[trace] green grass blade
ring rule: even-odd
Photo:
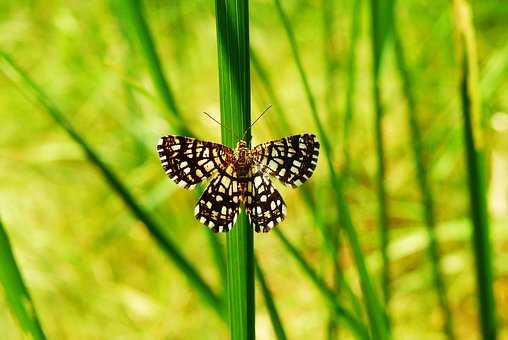
[[[363,323],[355,317],[338,302],[335,292],[327,286],[322,278],[314,271],[310,265],[302,256],[298,250],[285,236],[279,228],[274,229],[276,234],[282,242],[285,247],[293,256],[312,282],[318,289],[320,293],[325,299],[325,300],[335,312],[338,317],[342,318],[350,330],[359,338],[364,339],[368,339],[369,335],[367,330]]]
[[[325,68],[324,72],[325,90],[324,98],[329,124],[335,129],[338,116],[336,101],[337,93],[336,73],[338,68],[337,51],[335,40],[335,21],[336,17],[335,8],[335,1],[331,0],[323,0],[322,5],[323,39],[323,50]],[[335,223],[334,227],[329,227],[329,237],[325,237],[325,242],[331,246],[333,273],[333,288],[339,296],[340,292],[340,284],[342,273],[340,266],[339,250],[341,241],[337,225]],[[338,327],[337,320],[333,312],[332,312],[328,321],[327,330],[327,335],[328,339],[336,339],[338,332]]]
[[[224,292],[223,290],[224,295],[226,293],[225,289],[227,284],[227,267],[226,260],[225,248],[219,237],[215,233],[211,232],[207,232],[207,237],[208,237],[212,253],[217,270],[218,270],[219,278],[223,286]]]
[[[4,289],[6,300],[10,307],[12,312],[18,321],[25,334],[33,339],[42,340],[47,339],[38,318],[35,307],[28,290],[25,284],[13,253],[9,239],[1,220],[0,221],[0,281]]]
[[[350,36],[351,38],[347,60],[346,72],[347,76],[346,87],[346,93],[343,134],[343,143],[342,147],[343,153],[343,170],[346,176],[349,172],[351,160],[350,153],[350,133],[354,110],[354,105],[356,77],[356,64],[357,54],[356,52],[360,33],[361,13],[361,8],[362,0],[355,0],[353,8],[351,27]]]
[[[388,29],[383,14],[383,5],[388,1],[381,1],[371,0],[371,31],[373,64],[372,71],[373,80],[372,91],[375,113],[375,144],[377,165],[376,182],[377,187],[378,215],[380,238],[382,261],[382,286],[383,294],[386,306],[388,307],[391,295],[390,282],[390,264],[388,255],[389,235],[388,204],[387,200],[385,151],[383,131],[383,116],[384,114],[381,99],[380,77],[381,63],[386,35]]]
[[[278,340],[286,340],[287,338],[283,325],[273,299],[272,294],[269,288],[267,283],[263,272],[259,263],[256,258],[255,263],[256,275],[262,292],[266,307],[268,311],[275,335]]]
[[[180,134],[190,136],[190,132],[184,122],[180,111],[178,107],[169,83],[164,75],[163,68],[157,53],[155,44],[152,37],[148,24],[144,17],[142,3],[138,0],[117,1],[114,7],[119,11],[118,16],[121,20],[125,20],[135,37],[139,47],[138,49],[147,65],[154,87],[167,110],[168,114],[168,118],[176,131]]]
[[[254,71],[255,71],[267,94],[270,99],[275,112],[277,114],[278,122],[281,126],[280,125],[280,130],[284,132],[291,131],[292,129],[286,114],[284,113],[281,102],[276,94],[269,76],[264,65],[255,50],[252,47],[250,51],[251,55],[251,60]]]
[[[250,103],[251,99],[250,88],[249,26],[248,0],[216,0],[216,20],[219,80],[222,130],[222,143],[235,148],[238,136],[242,136],[250,124]],[[231,340],[255,339],[254,265],[253,244],[253,231],[244,212],[242,212],[232,230],[227,234],[228,293]],[[250,141],[250,130],[245,140]]]
[[[320,213],[312,193],[311,187],[307,186],[302,186],[298,191],[302,196],[304,202],[313,219],[313,224],[320,230],[324,242],[326,246],[326,250],[332,258],[334,266],[339,266],[338,259],[333,260],[337,249],[337,245],[332,244],[332,239],[330,227],[327,226]],[[275,109],[278,113],[280,126],[281,125],[286,133],[291,130],[287,119],[287,115],[281,104],[279,98],[273,88],[271,80],[269,75],[266,71],[265,67],[259,58],[253,56],[257,55],[254,49],[251,48],[251,60],[253,64],[253,68],[260,79]],[[341,289],[346,292],[354,307],[357,315],[361,315],[361,309],[359,301],[350,288],[344,277],[339,276]],[[340,269],[335,267],[334,271],[338,271]],[[273,125],[270,125],[270,128],[275,129]],[[294,256],[294,253],[288,252],[293,256]],[[307,276],[308,272],[303,271]]]
[[[182,115],[178,108],[177,102],[172,93],[170,84],[164,73],[148,24],[145,19],[143,12],[142,4],[136,0],[120,1],[112,0],[112,9],[116,14],[123,29],[124,34],[129,42],[133,39],[138,41],[139,51],[148,68],[154,88],[156,89],[157,94],[170,114],[169,119],[173,126],[173,130],[178,134],[184,136],[196,137],[182,120]],[[220,287],[226,287],[226,268],[223,254],[224,252],[223,247],[215,235],[209,235],[208,239],[217,271],[220,279],[223,283]],[[196,192],[197,199],[199,199],[201,193],[198,189]]]
[[[370,279],[360,245],[343,192],[341,179],[336,173],[333,162],[331,145],[318,114],[316,103],[313,95],[299,55],[295,37],[288,19],[283,9],[279,0],[274,0],[278,13],[287,34],[291,49],[304,89],[311,111],[312,116],[319,133],[321,143],[323,147],[332,185],[336,196],[336,203],[340,221],[348,239],[353,255],[360,279],[360,282],[373,337],[377,339],[385,339],[389,337],[384,312]]]
[[[485,184],[485,172],[486,160],[482,121],[480,110],[480,99],[478,85],[477,63],[474,31],[469,4],[463,0],[454,0],[454,16],[455,24],[458,34],[458,47],[461,76],[460,85],[460,94],[462,106],[464,144],[467,168],[468,172],[468,183],[471,219],[473,228],[472,239],[475,260],[475,264],[481,332],[483,339],[495,339],[497,334],[496,308],[493,283],[493,275],[489,220],[487,204],[487,190]]]
[[[337,121],[338,112],[336,102],[338,89],[337,88],[336,75],[338,68],[336,40],[335,23],[336,14],[335,10],[336,2],[332,0],[323,0],[321,8],[322,16],[323,30],[322,28],[323,38],[324,74],[324,89],[325,87],[324,100],[329,121],[335,126],[336,125],[332,123]]]
[[[411,139],[411,144],[417,176],[417,180],[423,206],[422,212],[427,232],[428,240],[428,246],[427,250],[431,264],[433,281],[444,322],[444,331],[449,339],[454,339],[453,322],[451,311],[448,301],[443,272],[441,266],[441,261],[439,247],[435,230],[436,226],[434,200],[428,177],[428,170],[424,163],[423,144],[417,113],[412,81],[406,62],[401,39],[394,21],[393,36],[395,48],[395,56],[398,69],[401,80],[401,86],[404,93],[408,118],[408,123]]]
[[[66,131],[73,141],[77,143],[83,151],[89,160],[97,169],[111,188],[122,200],[136,218],[140,220],[150,234],[168,257],[175,263],[176,267],[184,273],[190,283],[197,291],[203,300],[216,311],[223,318],[222,307],[220,300],[194,267],[186,258],[175,244],[163,231],[163,227],[158,224],[145,210],[137,201],[126,186],[102,160],[96,152],[74,128],[71,124],[63,115],[57,107],[47,96],[38,85],[37,85],[4,53],[0,51],[0,69],[17,84],[19,89],[31,100],[35,101],[45,109],[52,119]]]

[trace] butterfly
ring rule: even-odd
[[[180,186],[191,190],[205,179],[211,179],[195,207],[194,214],[197,220],[209,227],[213,232],[226,232],[232,230],[243,204],[248,215],[250,223],[256,232],[268,232],[285,218],[286,206],[282,197],[272,183],[271,177],[274,177],[287,186],[296,187],[308,180],[316,168],[320,145],[316,136],[312,134],[299,134],[258,145],[250,149],[245,139],[240,140],[234,150],[224,145],[188,137],[169,135],[161,138],[157,146],[157,150],[164,169],[168,176]]]

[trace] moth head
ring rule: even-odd
[[[241,139],[237,144],[237,149],[243,149],[247,148],[247,142],[243,139]]]

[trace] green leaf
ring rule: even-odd
[[[269,288],[259,262],[255,258],[255,265],[256,273],[258,280],[265,302],[266,307],[269,313],[270,319],[275,333],[278,340],[286,340],[287,338],[286,333],[283,326],[273,299],[272,294]]]
[[[321,121],[317,110],[317,106],[301,61],[294,34],[290,23],[281,5],[280,0],[274,0],[277,10],[285,29],[290,45],[293,58],[296,64],[313,119],[316,125],[328,167],[330,179],[335,195],[335,201],[341,225],[345,232],[351,248],[359,276],[365,304],[371,327],[372,336],[377,339],[385,339],[389,337],[389,334],[386,322],[386,316],[372,284],[366,267],[365,260],[348,207],[344,197],[341,179],[335,170],[331,145]]]
[[[168,113],[168,118],[176,131],[180,134],[190,136],[191,134],[184,121],[173,94],[170,84],[164,75],[163,68],[157,53],[155,44],[152,37],[148,24],[144,17],[143,6],[139,0],[123,0],[121,1],[115,0],[118,16],[120,20],[124,20],[130,29],[129,32],[134,35],[139,47],[138,49],[142,56],[146,64],[155,89],[166,108]]]
[[[5,296],[13,314],[17,319],[22,329],[34,339],[41,340],[46,339],[45,335],[38,319],[35,307],[17,264],[13,253],[9,239],[1,220],[0,221],[0,281],[4,289]]]
[[[390,263],[388,255],[389,235],[389,219],[387,195],[386,180],[386,167],[383,125],[384,112],[382,102],[381,84],[380,79],[381,61],[388,32],[391,30],[393,3],[388,0],[381,1],[371,0],[371,22],[372,62],[372,76],[373,80],[372,91],[373,106],[375,111],[375,143],[377,167],[376,177],[378,208],[378,215],[382,262],[382,286],[385,303],[388,308],[391,295],[390,278]]]
[[[71,138],[82,150],[92,165],[94,165],[110,187],[122,200],[126,206],[137,219],[140,220],[147,231],[154,239],[164,252],[184,274],[187,278],[189,282],[197,291],[203,300],[217,312],[220,316],[224,318],[221,301],[191,263],[183,254],[176,244],[163,232],[164,228],[141,206],[126,186],[107,164],[102,160],[98,154],[64,116],[57,107],[34,81],[17,66],[8,55],[0,51],[0,69],[17,84],[22,93],[27,96],[30,100],[34,100],[45,109],[49,116],[68,133]]]
[[[325,251],[329,254],[333,261],[334,271],[340,270],[337,255],[337,245],[333,244],[333,240],[331,227],[327,226],[324,219],[317,206],[310,186],[306,185],[299,188],[298,191],[302,197],[307,208],[313,219],[313,225],[317,227],[321,233],[325,247]],[[282,106],[278,96],[273,88],[271,80],[262,62],[253,49],[251,47],[251,60],[253,64],[253,68],[260,79],[267,94],[271,101],[278,115],[278,119],[283,131],[287,133],[291,131],[286,113]],[[348,294],[357,310],[360,310],[357,299],[352,293],[349,286],[344,277],[340,276],[341,286]],[[271,130],[275,133],[274,125],[270,125]],[[294,257],[294,253],[290,251],[289,254]],[[308,270],[303,272],[308,275]]]
[[[168,119],[176,133],[183,136],[196,137],[190,128],[185,124],[169,82],[163,71],[163,67],[160,61],[152,36],[149,26],[145,18],[142,4],[137,0],[130,0],[124,1],[112,0],[112,7],[118,18],[121,25],[126,33],[126,36],[138,42],[136,51],[140,52],[142,58],[146,64],[154,87],[158,96],[164,105],[169,114]],[[220,279],[224,284],[220,286],[225,288],[226,276],[226,267],[223,255],[224,251],[223,246],[215,235],[208,235],[208,239],[217,271]],[[199,199],[202,190],[196,190],[196,198]]]
[[[353,118],[354,108],[355,89],[356,79],[356,71],[357,53],[356,53],[360,32],[361,6],[362,0],[355,0],[353,9],[351,26],[349,51],[347,59],[347,68],[346,93],[343,134],[343,143],[342,148],[344,156],[343,165],[343,171],[346,175],[348,174],[351,161],[350,154],[350,131]]]
[[[243,135],[250,125],[250,103],[251,99],[250,88],[249,23],[248,0],[216,0],[216,21],[220,99],[222,130],[222,143],[235,148],[238,137]],[[253,230],[249,224],[246,214],[242,212],[232,230],[227,234],[228,293],[231,340],[255,339],[254,265],[253,244]],[[247,131],[246,140],[250,141],[250,131]]]
[[[401,86],[406,101],[406,105],[412,150],[413,154],[416,174],[416,178],[420,192],[423,207],[422,212],[427,234],[427,250],[431,264],[433,281],[438,299],[439,304],[444,321],[444,331],[447,335],[449,339],[454,339],[453,324],[452,314],[447,297],[446,287],[441,263],[441,259],[439,247],[435,230],[436,226],[434,200],[428,175],[428,167],[424,164],[423,145],[420,126],[418,121],[416,104],[410,72],[406,63],[401,39],[398,32],[396,23],[394,20],[393,29],[393,33],[395,52],[395,58],[397,63],[397,67],[401,80]]]
[[[361,321],[356,318],[337,301],[335,292],[327,286],[322,278],[315,272],[307,261],[303,257],[298,250],[285,236],[279,228],[273,230],[282,242],[286,249],[290,252],[318,290],[325,300],[335,312],[337,316],[343,319],[345,323],[358,338],[363,339],[368,339],[369,335],[367,330]]]
[[[482,339],[495,339],[497,335],[496,307],[494,294],[492,260],[490,234],[490,227],[487,204],[487,189],[485,183],[486,153],[480,106],[476,49],[473,24],[470,5],[464,0],[454,0],[454,16],[455,24],[458,35],[458,47],[461,77],[460,84],[460,95],[462,107],[464,146],[467,168],[471,220],[473,228],[472,239],[475,261],[476,277],[478,293],[478,302]]]

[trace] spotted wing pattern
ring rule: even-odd
[[[280,223],[284,218],[286,214],[286,206],[279,192],[273,186],[269,177],[260,171],[254,175],[249,183],[245,205],[251,225],[256,232],[268,232],[276,225]]]
[[[230,164],[225,171],[221,171],[218,175],[214,177],[203,193],[195,208],[195,216],[197,220],[209,227],[212,231],[217,232],[229,231],[236,221],[239,211],[241,199],[241,192],[239,183],[234,172],[233,165]]]
[[[257,164],[259,169],[265,173],[278,179],[286,185],[293,187],[297,187],[306,181],[312,174],[316,167],[320,144],[315,135],[311,134],[300,134],[261,144],[257,146],[253,149],[254,162]]]
[[[215,172],[227,167],[233,157],[233,150],[223,145],[194,139],[194,138],[169,135],[161,138],[157,146],[157,150],[164,169],[168,176],[179,185],[188,189],[192,189],[204,179],[209,177]]]

